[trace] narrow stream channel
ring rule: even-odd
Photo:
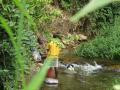
[[[100,73],[89,75],[90,76],[76,75],[70,75],[59,73],[59,82],[58,86],[54,86],[44,85],[41,90],[111,90],[108,88],[112,88],[110,89],[113,90],[112,87],[114,84],[114,80],[120,79],[120,75],[119,73],[107,72],[98,72]]]
[[[63,70],[59,69],[59,74],[58,78],[59,80],[59,84],[57,85],[50,85],[44,84],[42,88],[39,90],[114,90],[113,87],[114,84],[118,83],[120,83],[120,72],[117,72],[113,70],[107,69],[102,68],[104,69],[97,71],[99,72],[88,74],[90,75],[80,74],[79,73],[73,74],[68,74],[63,72]],[[94,61],[92,60],[88,60],[80,59],[80,58],[73,55],[71,51],[66,51],[65,50],[66,54],[64,52],[64,56],[61,56],[64,58],[62,58],[64,63],[74,63],[83,64],[85,62],[91,63]],[[106,64],[107,66],[108,64],[108,69],[110,65],[112,65],[116,64],[120,66],[120,63],[116,63],[115,61],[100,60],[96,62],[100,62],[97,64],[101,64],[104,68],[106,66],[107,68]],[[78,71],[81,72],[83,71]],[[119,82],[118,81],[119,79]]]

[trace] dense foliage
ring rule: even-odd
[[[56,17],[59,16],[60,12],[58,9],[54,8],[51,6],[52,0],[29,0],[27,1],[28,3],[28,7],[30,15],[32,15],[34,17],[34,21],[36,22],[38,30],[42,32],[42,31],[46,31],[46,29],[48,29],[49,24],[53,22]]]
[[[17,43],[18,43],[22,46],[19,47],[21,48],[20,50],[21,54],[23,54],[25,58],[24,59],[25,66],[23,65],[25,70],[27,71],[28,67],[30,64],[31,57],[31,53],[30,49],[34,47],[38,47],[37,40],[37,39],[28,22],[26,18],[23,17],[21,18],[21,14],[19,9],[18,9],[13,1],[5,0],[3,1],[0,2],[1,9],[0,7],[0,12],[2,12],[1,15],[6,19],[8,24],[12,30],[13,34],[14,32],[14,37]],[[7,33],[4,29],[4,28],[0,26],[0,56],[1,56],[0,61],[1,61],[0,64],[0,72],[1,70],[0,74],[3,73],[5,72],[3,71],[7,71],[5,75],[0,75],[0,76],[2,80],[2,82],[1,82],[6,89],[11,89],[15,83],[15,79],[13,80],[11,79],[15,78],[15,68],[17,67],[15,63],[16,63],[16,57],[15,59],[16,54],[15,53],[15,49],[14,49],[9,37]],[[20,19],[23,20],[23,19],[25,20],[20,22],[22,22],[27,26],[20,25],[19,25],[18,21],[20,21]],[[21,42],[18,41],[21,40]]]
[[[119,45],[120,37],[120,28],[119,23],[120,25],[119,21],[120,23],[120,17],[116,17],[115,22],[113,26],[108,26],[104,29],[100,31],[103,31],[100,33],[102,34],[98,36],[94,39],[88,42],[82,44],[77,48],[80,50],[77,50],[77,54],[80,56],[92,58],[100,58],[115,59],[119,59],[120,55],[120,43]]]
[[[0,13],[1,11],[0,15],[6,19],[7,23],[10,27],[14,36],[16,43],[20,49],[19,50],[24,59],[23,64],[22,66],[26,74],[28,70],[31,63],[32,58],[31,57],[31,49],[35,48],[39,49],[39,45],[37,40],[37,36],[36,34],[46,29],[46,28],[39,27],[42,26],[43,23],[48,22],[50,23],[54,17],[58,15],[60,13],[53,9],[50,12],[48,7],[51,2],[50,0],[46,0],[36,1],[35,0],[29,1],[25,1],[27,2],[25,5],[25,2],[22,2],[22,6],[27,12],[28,14],[29,12],[32,17],[33,15],[33,21],[35,21],[37,28],[34,27],[28,17],[27,18],[23,16],[24,12],[21,12],[21,9],[16,6],[19,6],[20,8],[20,4],[18,2],[16,5],[17,0],[1,0],[0,3]],[[20,74],[21,70],[17,70],[19,72],[16,72],[16,68],[17,69],[21,69],[18,65],[17,67],[19,61],[17,63],[16,56],[16,52],[11,42],[11,40],[8,34],[5,30],[2,24],[0,23],[0,61],[0,89],[3,90],[3,88],[5,88],[9,90],[13,88],[15,88],[15,86],[14,86],[16,82],[20,82],[21,81],[20,78],[16,81],[16,77],[15,79],[16,73]],[[34,29],[36,29],[41,29],[38,31]],[[20,77],[22,77],[21,74]],[[19,86],[18,86],[19,88],[21,87]],[[18,56],[17,58],[19,58]],[[21,83],[20,84],[21,86]]]
[[[10,90],[14,89],[23,88],[22,84],[24,80],[22,80],[24,76],[24,74],[26,75],[28,70],[31,63],[31,50],[32,48],[36,48],[41,50],[38,43],[38,39],[41,34],[44,34],[48,41],[52,36],[52,34],[49,30],[49,24],[53,22],[56,17],[60,15],[61,11],[56,8],[51,6],[56,5],[61,9],[68,12],[72,15],[74,14],[86,4],[89,0],[80,0],[82,1],[76,0],[23,0],[25,1],[19,0],[0,0],[0,53],[0,90],[7,89],[5,90]],[[120,6],[118,3],[114,3],[102,9],[101,9],[93,14],[91,14],[80,20],[77,26],[73,31],[85,32],[86,34],[91,36],[97,34],[95,33],[103,32],[96,39],[81,45],[78,50],[77,53],[78,55],[86,57],[96,57],[109,58],[113,59],[114,58],[118,58],[120,55],[120,45],[118,42],[120,39],[119,33],[120,27],[118,22],[119,18],[114,18],[120,15],[119,8],[120,10]],[[78,39],[74,34],[71,38],[66,36],[66,41],[69,40],[74,40]],[[45,74],[44,70],[48,71],[46,67],[43,71],[44,75],[42,76],[43,78]],[[114,25],[115,21],[115,26],[105,28],[107,27],[105,26]],[[34,87],[35,88],[39,86],[37,82],[37,86]],[[27,88],[32,88],[32,84],[31,86]],[[14,35],[10,35],[11,32]],[[36,79],[32,81],[34,81],[38,78],[34,78]],[[10,32],[8,31],[11,30]],[[41,82],[42,84],[42,79]]]
[[[79,20],[77,27],[72,31],[77,31],[85,33],[88,36],[92,38],[95,37],[96,38],[91,41],[84,43],[77,48],[77,55],[84,57],[95,58],[104,58],[115,59],[119,58],[120,54],[119,45],[119,23],[118,25],[119,20],[117,20],[120,14],[120,4],[119,2],[115,2],[110,4],[105,7],[98,10],[93,13],[88,14],[87,16]],[[59,3],[59,7],[64,10],[66,10],[72,14],[72,15],[82,8],[84,6],[90,1],[88,0],[80,0],[82,1],[76,0],[57,0]],[[97,38],[96,36],[96,35],[98,35]]]
[[[120,15],[120,4],[119,2],[115,2],[113,3],[112,3],[94,12],[89,14],[83,18],[81,18],[76,27],[75,30],[72,31],[75,31],[82,32],[86,34],[87,36],[91,36],[92,37],[98,35],[100,32],[101,28],[103,29],[108,25],[113,25],[113,24],[115,21],[115,17]],[[64,10],[66,10],[72,14],[70,15],[73,15],[80,10],[81,10],[82,7],[86,5],[89,1],[90,0],[74,0],[76,1],[72,0],[61,0],[60,4],[59,2],[61,8]],[[56,0],[58,1],[60,0]]]

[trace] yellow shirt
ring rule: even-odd
[[[48,56],[54,56],[58,58],[60,52],[60,48],[55,42],[51,41],[52,42],[48,43],[48,48],[49,52],[48,50]]]

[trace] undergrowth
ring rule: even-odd
[[[78,46],[80,47],[77,48],[77,53],[76,51],[77,55],[78,55],[82,57],[93,58],[100,58],[115,59],[119,59],[120,55],[120,42],[119,44],[120,38],[120,28],[119,23],[120,25],[119,21],[120,23],[120,17],[117,17],[115,20],[115,22],[113,26],[107,26],[105,29],[101,30],[101,34],[94,39],[85,43],[84,43]]]

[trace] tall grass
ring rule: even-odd
[[[15,68],[15,77],[14,90],[18,90],[19,85],[18,81],[21,81],[21,85],[22,85],[21,89],[30,90],[37,90],[35,89],[39,87],[38,86],[42,84],[43,81],[45,76],[50,62],[48,61],[50,60],[47,60],[44,66],[32,80],[28,85],[26,88],[25,77],[24,70],[25,72],[24,66],[25,62],[24,64],[24,55],[21,54],[25,52],[23,52],[21,51],[22,43],[22,34],[24,27],[24,22],[25,18],[23,17],[27,17],[28,19],[29,25],[31,25],[35,28],[33,29],[35,33],[38,32],[36,26],[36,25],[33,20],[31,16],[29,14],[24,7],[25,3],[26,2],[22,2],[21,4],[20,0],[12,0],[14,1],[16,5],[19,9],[21,11],[19,20],[18,25],[16,38],[15,39],[14,34],[10,27],[9,28],[8,22],[4,17],[0,16],[0,19],[1,25],[4,29],[8,35],[10,39],[15,50],[15,55],[16,59],[14,64]],[[9,90],[11,88],[7,89]],[[36,81],[37,79],[37,83]]]
[[[22,85],[24,90],[35,90],[42,85],[42,81],[43,82],[47,71],[49,67],[50,62],[49,62],[52,57],[47,58],[45,63],[44,65],[39,71],[33,78],[30,83],[29,83],[27,87],[25,85],[25,81],[24,76],[25,78],[24,73],[24,58],[21,54],[20,50],[21,40],[20,38],[22,37],[21,32],[21,31],[23,28],[23,24],[22,24],[24,19],[23,16],[22,14],[20,19],[18,33],[19,33],[18,36],[19,34],[18,38],[19,38],[17,42],[16,41],[14,37],[14,35],[12,31],[8,25],[7,24],[6,20],[1,16],[0,15],[0,19],[2,26],[8,34],[12,43],[14,48],[15,48],[16,64],[15,66],[16,70],[16,75],[15,82],[16,80],[14,89],[17,90],[18,90],[18,83],[19,79],[22,79]],[[22,78],[19,77],[21,76]]]
[[[22,73],[21,75],[23,75],[23,71],[20,67],[21,67],[23,66],[20,66],[24,64],[22,63],[23,57],[21,55],[20,51],[20,47],[18,47],[18,45],[15,40],[14,35],[12,31],[8,25],[5,19],[1,16],[0,17],[0,21],[2,25],[2,26],[8,34],[12,43],[15,50],[15,55],[16,59],[15,66],[17,71],[16,72],[16,81],[19,79],[19,73],[18,75],[19,69]],[[19,85],[18,84],[17,82],[15,83],[16,85],[15,86]],[[20,69],[21,69],[22,70],[20,70]],[[16,89],[17,89],[17,88],[16,87]]]

